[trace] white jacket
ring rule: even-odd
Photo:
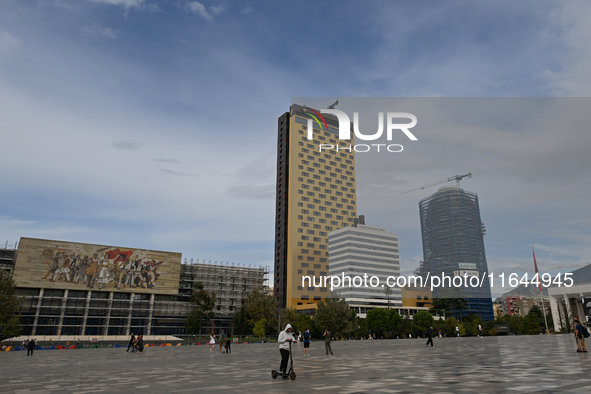
[[[279,334],[278,341],[279,345],[279,349],[282,349],[289,350],[289,342],[286,340],[290,339],[293,341],[295,341],[292,334],[287,332],[287,328],[288,329],[293,327],[289,324],[287,324],[284,330]]]

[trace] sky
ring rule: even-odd
[[[357,156],[358,213],[366,215],[367,222],[399,234],[401,271],[410,274],[422,257],[418,201],[438,188],[398,196],[400,191],[470,171],[475,175],[461,186],[479,195],[482,219],[487,229],[485,244],[490,271],[523,272],[532,269],[531,244],[535,245],[540,270],[591,262],[590,159],[585,149],[590,146],[586,108],[591,90],[591,3],[580,1],[473,2],[469,1],[319,1],[281,2],[273,1],[5,0],[0,7],[0,242],[16,243],[23,236],[181,252],[184,258],[272,266],[277,117],[288,110],[293,98],[437,98],[445,101],[421,101],[419,105],[458,106],[451,98],[469,97],[479,114],[486,113],[487,98],[571,98],[569,103],[551,100],[546,105],[563,109],[558,117],[528,107],[528,115],[541,114],[547,127],[537,133],[532,116],[527,127],[504,127],[494,111],[488,113],[494,120],[468,118],[465,129],[456,127],[459,120],[448,118],[439,135],[426,126],[420,140],[398,156]],[[551,121],[570,116],[574,127]],[[493,102],[507,109],[508,100]]]

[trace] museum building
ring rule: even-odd
[[[140,249],[29,238],[21,238],[18,247],[0,249],[1,269],[10,272],[16,284],[18,294],[23,296],[21,314],[22,336],[115,336],[128,335],[132,332],[147,335],[168,335],[180,337],[188,335],[185,325],[186,315],[192,308],[190,297],[196,283],[201,282],[207,291],[216,294],[215,317],[203,330],[231,329],[234,312],[245,302],[249,294],[256,288],[264,291],[268,278],[268,268],[241,265],[194,263],[183,262],[181,253],[167,252]]]

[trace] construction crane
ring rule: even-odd
[[[423,189],[440,184],[455,180],[457,183],[458,188],[460,185],[460,180],[467,177],[467,178],[471,178],[472,174],[468,173],[464,175],[458,175],[450,177],[449,178],[430,183],[422,186],[401,192],[400,195],[412,192]]]
[[[551,270],[567,268],[582,267],[584,267],[591,264],[591,262],[587,263],[576,264],[564,266],[551,267],[546,269],[547,271]]]

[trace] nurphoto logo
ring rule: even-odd
[[[373,134],[362,134],[359,128],[359,112],[353,112],[353,131],[357,139],[365,141],[374,141],[378,139],[383,135],[384,129],[384,118],[386,119],[386,136],[388,141],[392,141],[394,132],[399,130],[412,141],[418,140],[415,136],[409,129],[413,128],[417,123],[417,118],[414,114],[403,112],[387,112],[385,116],[383,112],[378,112],[378,130]],[[351,140],[351,124],[349,116],[344,112],[333,108],[327,109],[321,109],[320,112],[304,106],[304,112],[311,116],[307,121],[307,140],[313,140],[313,127],[315,121],[320,130],[330,130],[322,114],[330,114],[336,116],[339,124],[338,135],[339,140]],[[330,144],[319,144],[319,151],[328,150],[344,151],[367,152],[375,149],[378,153],[383,146],[389,152],[402,152],[404,147],[400,144],[351,144],[348,146],[342,146]],[[400,123],[404,119],[410,120],[410,122]]]

